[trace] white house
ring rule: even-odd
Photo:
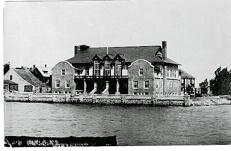
[[[29,70],[30,69],[22,68],[10,68],[10,69],[4,76],[4,80],[9,80],[17,84],[18,84],[18,92],[46,92],[47,90],[47,86],[35,77]]]

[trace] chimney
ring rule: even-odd
[[[162,41],[162,51],[163,59],[166,60],[167,56],[167,41]]]
[[[78,46],[74,46],[74,55],[76,55],[78,51],[84,51],[90,48],[88,45],[80,45]]]
[[[89,49],[89,46],[87,45],[81,45],[79,46],[81,51],[83,51]]]
[[[80,49],[79,46],[74,46],[74,57],[76,55],[78,50]]]

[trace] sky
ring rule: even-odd
[[[231,68],[231,1],[229,0],[132,0],[106,1],[57,1],[51,0],[40,2],[32,2],[16,0],[5,2],[3,21],[3,47],[4,63],[10,62],[12,67],[28,66],[29,67],[33,65],[42,66],[46,64],[51,67],[60,61],[73,57],[74,53],[74,45],[86,44],[92,47],[109,46],[132,46],[161,45],[161,41],[167,41],[168,48],[167,52],[167,56],[173,60],[181,64],[180,68],[186,71],[195,77],[197,84],[206,78],[210,79],[214,77],[214,72],[219,66]]]

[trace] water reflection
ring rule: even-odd
[[[231,140],[231,106],[216,106],[194,107],[184,108],[186,107],[159,107],[137,106],[112,106],[90,105],[57,104],[35,103],[27,103],[5,102],[5,135],[16,135],[61,137],[70,136],[100,136],[117,135],[117,140],[119,145],[161,145],[184,144],[230,144]]]

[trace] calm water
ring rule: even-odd
[[[150,145],[183,144],[231,144],[231,106],[217,106],[195,107],[183,108],[185,107],[161,107],[135,106],[111,106],[89,105],[56,104],[36,103],[26,103],[4,102],[5,110],[5,135],[48,136],[56,137],[73,136],[101,136],[116,135],[118,144],[121,145]]]

